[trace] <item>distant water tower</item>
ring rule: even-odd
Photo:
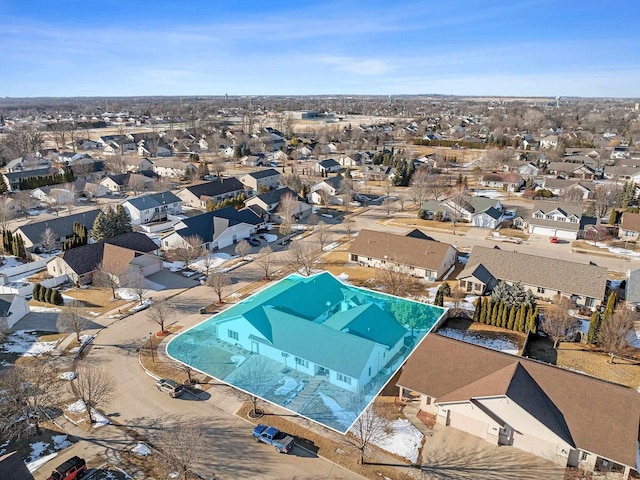
[[[228,99],[228,94],[225,94],[225,103],[227,103]]]
[[[559,101],[561,97],[560,96],[556,96],[556,107],[558,110],[559,106]]]
[[[392,102],[392,96],[390,95],[388,96],[389,102],[389,106],[391,106]]]

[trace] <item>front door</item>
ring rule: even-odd
[[[259,354],[259,343],[256,341],[252,340],[251,343],[251,351],[252,353]]]

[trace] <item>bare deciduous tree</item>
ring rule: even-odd
[[[225,287],[230,284],[230,279],[229,275],[225,272],[221,271],[213,271],[208,277],[206,281],[207,286],[211,287],[218,297],[218,304],[223,304],[222,295]]]
[[[160,326],[161,332],[165,332],[165,325],[175,314],[174,310],[167,299],[163,299],[153,303],[147,312],[147,318],[158,324]]]
[[[124,261],[119,262],[114,259],[110,259],[110,261],[106,263],[102,262],[97,265],[93,273],[93,279],[92,283],[99,288],[109,288],[112,292],[113,299],[117,299],[117,294],[116,290],[122,286],[125,283],[129,267]]]
[[[273,250],[268,245],[261,248],[258,256],[254,258],[254,262],[261,267],[264,272],[264,279],[268,281],[273,265]]]
[[[412,200],[416,206],[421,207],[423,203],[427,198],[428,191],[429,173],[426,168],[420,168],[415,171],[411,179],[409,190]]]
[[[56,243],[56,235],[50,227],[47,227],[42,233],[40,238],[40,242],[44,251],[48,253],[55,247]]]
[[[397,296],[405,296],[413,290],[416,283],[416,279],[408,274],[407,269],[390,258],[385,265],[376,269],[375,280],[379,288],[392,295]]]
[[[328,241],[329,228],[326,223],[321,220],[317,224],[314,229],[315,236],[318,243],[320,252],[322,252]]]
[[[281,197],[277,213],[281,220],[279,227],[280,233],[284,235],[290,235],[295,215],[300,202],[290,193],[286,193]]]
[[[215,154],[212,159],[211,166],[211,170],[216,177],[220,177],[225,170],[226,166],[225,160],[220,154]]]
[[[182,240],[181,245],[167,252],[167,257],[172,261],[178,261],[182,262],[187,266],[205,253],[205,250],[202,245],[203,243],[202,238],[197,235],[191,235],[193,236],[188,236]]]
[[[354,226],[355,226],[355,221],[350,217],[345,217],[343,220],[343,225],[345,228],[346,232],[349,237],[352,235]]]
[[[133,292],[137,299],[140,305],[142,305],[145,297],[148,293],[149,289],[147,285],[147,281],[142,271],[130,271],[126,278],[125,282],[125,286]]]
[[[349,212],[350,203],[352,202],[353,198],[356,193],[355,186],[352,178],[348,177],[344,177],[342,181],[340,186],[339,193],[346,211]]]
[[[360,464],[365,465],[365,455],[367,448],[371,446],[375,440],[381,440],[388,436],[389,426],[389,421],[382,416],[378,404],[374,402],[365,409],[348,431],[344,438],[347,443],[358,451],[360,455]]]
[[[598,335],[598,343],[601,348],[610,355],[609,363],[613,363],[614,357],[621,354],[629,345],[629,337],[634,327],[634,323],[637,319],[637,315],[627,309],[622,309],[617,311],[607,319],[603,320]]]
[[[112,397],[115,386],[115,383],[110,375],[104,370],[99,368],[87,366],[84,366],[78,369],[77,376],[72,382],[72,388],[76,394],[86,407],[91,424],[95,423],[94,410],[101,406],[107,404]]]
[[[13,217],[8,198],[0,198],[0,232],[7,230],[9,222]]]
[[[237,244],[235,248],[235,252],[236,254],[244,259],[247,256],[251,249],[251,246],[248,241],[244,240],[242,240]]]
[[[318,252],[311,242],[307,242],[300,240],[292,243],[287,253],[287,260],[299,273],[301,269],[304,276],[310,276],[312,272],[314,263],[315,263],[318,257]]]
[[[158,439],[158,448],[163,455],[169,469],[178,469],[181,477],[186,480],[188,474],[194,467],[197,461],[205,456],[208,452],[208,445],[203,424],[205,419],[194,419],[186,421],[182,421],[171,427],[162,429]]]
[[[262,416],[262,411],[257,408],[257,403],[258,397],[264,396],[272,387],[276,383],[278,376],[277,371],[270,368],[271,361],[266,357],[259,355],[251,355],[242,365],[242,369],[237,370],[238,374],[234,379],[234,385],[248,392],[253,406],[250,415],[256,418]]]
[[[569,339],[578,321],[574,317],[570,316],[564,308],[555,305],[545,309],[543,321],[540,326],[541,330],[550,336],[553,341],[553,348],[557,349],[559,342]]]
[[[117,175],[118,174],[122,174],[126,173],[127,169],[127,165],[125,160],[121,154],[117,154],[106,157],[105,162],[105,168],[107,171]]]
[[[61,312],[58,316],[57,325],[59,330],[63,332],[71,332],[75,333],[77,342],[80,342],[80,334],[86,327],[88,323],[88,319],[82,316],[81,311],[81,304],[76,301],[71,301],[64,306]]]
[[[28,212],[31,207],[35,204],[35,200],[31,196],[28,191],[19,190],[13,195],[13,200],[16,204],[18,211],[24,214],[25,218],[28,218]]]
[[[41,434],[41,424],[49,419],[46,415],[47,409],[56,405],[59,397],[59,383],[52,364],[48,359],[38,358],[26,365],[15,365],[10,368],[4,369],[0,374],[0,383],[3,391],[2,395],[3,399],[0,403],[0,437],[10,439],[17,439],[34,434]]]

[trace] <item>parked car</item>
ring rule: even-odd
[[[247,239],[247,242],[252,246],[258,246],[260,245],[260,241],[258,239],[251,237]]]
[[[74,456],[57,467],[53,471],[47,480],[73,480],[81,478],[87,470],[86,461],[78,456]]]
[[[558,237],[552,236],[554,237],[550,237],[550,242],[555,244],[559,243],[559,241]]]
[[[169,393],[169,397],[176,398],[180,396],[184,393],[185,389],[184,385],[179,384],[173,380],[169,379],[161,379],[156,382],[158,390]]]
[[[295,440],[290,436],[280,431],[275,427],[259,424],[253,429],[253,436],[256,441],[265,443],[274,447],[277,452],[282,453],[288,453],[295,444]]]

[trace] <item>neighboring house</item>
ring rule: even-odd
[[[167,159],[154,159],[153,164],[153,170],[158,176],[181,178],[186,176],[189,174],[197,172],[197,168],[193,163],[176,161]]]
[[[29,313],[29,304],[27,299],[21,295],[13,294],[0,294],[0,328],[5,328],[3,329],[11,328],[22,318]]]
[[[640,183],[640,169],[636,167],[612,166],[605,166],[604,169],[603,175],[605,179],[609,179],[618,182],[632,181],[635,183]]]
[[[111,192],[118,193],[126,191],[129,185],[134,184],[139,186],[142,191],[149,189],[153,183],[154,179],[150,176],[134,173],[125,173],[127,174],[108,175],[100,181],[99,185],[101,185]]]
[[[176,195],[169,191],[162,192],[129,199],[122,204],[129,214],[133,225],[147,224],[153,222],[160,222],[167,221],[169,215],[177,215],[182,213],[182,202]]]
[[[345,287],[329,273],[325,272],[305,279],[285,289],[274,289],[271,298],[259,304],[246,303],[236,316],[217,322],[217,330],[219,339],[271,359],[309,375],[323,376],[326,381],[341,388],[357,393],[366,392],[366,386],[380,371],[388,365],[404,345],[405,328],[375,303],[364,303],[358,293]],[[348,352],[349,361],[344,361],[344,352]]]
[[[276,151],[281,150],[285,148],[286,144],[285,140],[280,135],[273,133],[269,133],[258,138],[261,143],[262,143],[267,151]]]
[[[311,191],[307,197],[309,202],[315,204],[323,204],[323,200],[328,200],[328,204],[338,205],[343,203],[339,196],[343,178],[340,174],[334,177],[327,178],[311,187]]]
[[[341,164],[334,159],[330,158],[317,162],[315,168],[316,173],[320,174],[324,174],[340,172],[341,168]]]
[[[548,149],[552,148],[556,148],[558,144],[558,135],[552,134],[553,135],[548,135],[540,139],[540,148]]]
[[[403,271],[410,275],[433,282],[438,280],[447,274],[456,263],[457,255],[457,250],[448,244],[411,236],[405,236],[363,229],[353,241],[349,249],[349,261],[354,262],[367,266],[381,269],[398,267]]]
[[[340,158],[340,164],[345,167],[353,168],[362,166],[365,162],[365,156],[360,153],[356,152],[344,156]]]
[[[30,193],[31,197],[48,204],[63,204],[73,202],[75,195],[75,190],[73,191],[69,188],[62,188],[62,184],[60,187],[56,186],[48,186],[35,188]]]
[[[531,177],[532,176],[538,176],[541,171],[541,169],[531,163],[527,163],[518,167],[517,170],[518,174],[525,176]]]
[[[176,195],[181,199],[184,206],[204,209],[209,200],[218,203],[226,198],[232,198],[244,193],[244,186],[236,177],[220,177],[215,180],[186,187],[178,191]]]
[[[465,268],[456,278],[459,282],[460,289],[475,295],[482,295],[489,291],[501,280],[509,284],[521,283],[524,288],[530,290],[536,297],[549,300],[558,294],[571,300],[574,304],[594,308],[601,304],[605,296],[607,280],[607,269],[596,265],[579,263],[487,247],[474,246]]]
[[[18,452],[14,451],[6,454],[0,454],[0,478],[4,480],[35,480],[24,461]]]
[[[251,236],[264,226],[263,220],[251,210],[247,208],[236,210],[233,206],[220,209],[183,219],[174,226],[174,232],[162,238],[162,248],[166,250],[186,246],[186,238],[197,236],[202,240],[202,245],[209,250],[216,250],[236,243]]]
[[[572,177],[592,180],[596,177],[596,173],[594,169],[587,165],[579,163],[565,162],[550,162],[547,166],[547,172],[556,175],[561,175],[565,177]]]
[[[591,199],[595,196],[596,186],[594,183],[585,181],[557,178],[550,178],[544,177],[541,182],[540,188],[549,190],[556,196],[574,199],[581,199],[586,200]]]
[[[433,219],[438,213],[442,216],[442,220],[451,220],[455,219],[469,223],[475,227],[491,228],[495,228],[501,223],[503,215],[503,205],[499,200],[486,197],[463,194],[451,197],[442,201],[430,201],[424,202],[422,208],[425,213],[427,219]]]
[[[8,190],[12,192],[20,190],[20,181],[35,178],[47,176],[57,172],[57,169],[45,168],[40,168],[38,169],[2,173],[3,180],[7,186]]]
[[[495,188],[511,192],[517,192],[524,184],[524,180],[520,175],[513,173],[501,174],[491,173],[483,176],[480,183],[483,186],[491,188]]]
[[[77,222],[84,226],[90,231],[96,218],[101,210],[96,209],[75,214],[52,218],[47,220],[29,223],[18,228],[13,232],[14,236],[19,233],[24,240],[25,248],[30,251],[41,245],[43,232],[48,228],[52,229],[56,242],[62,242],[74,236],[73,228],[73,224]]]
[[[51,163],[48,158],[43,158],[42,156],[30,154],[22,157],[19,157],[10,161],[3,167],[3,171],[13,173],[18,172],[47,169],[51,167]],[[57,151],[51,151],[56,155],[57,155]],[[41,150],[41,154],[45,153]]]
[[[75,140],[76,148],[79,150],[85,151],[96,150],[102,149],[102,145],[96,141],[95,141],[88,139],[80,139],[76,141]]]
[[[71,281],[78,285],[86,284],[91,282],[96,268],[101,264],[111,272],[120,272],[123,280],[141,274],[145,277],[161,271],[163,267],[162,258],[153,254],[159,248],[151,239],[142,233],[132,232],[105,240],[99,242],[70,249],[51,259],[47,262],[47,272],[53,276],[67,275]]]
[[[620,224],[618,231],[618,237],[620,240],[631,241],[637,241],[640,235],[640,213],[623,212]]]
[[[640,308],[640,269],[634,269],[636,270],[628,269],[626,276],[626,282],[625,287],[624,298],[628,307],[637,310]]]
[[[240,161],[243,165],[252,167],[263,166],[267,163],[265,156],[262,153],[257,155],[247,155],[241,158]]]
[[[278,212],[278,208],[282,199],[286,195],[291,195],[297,202],[292,214],[293,219],[297,221],[302,218],[306,218],[311,213],[312,207],[308,204],[296,193],[288,187],[284,187],[278,189],[269,191],[259,195],[250,198],[245,201],[245,206],[252,209],[255,213],[259,215],[266,221],[274,221],[278,223],[282,220]]]
[[[528,232],[531,234],[537,234],[552,237],[556,237],[569,240],[574,240],[582,236],[585,226],[595,224],[595,218],[583,216],[583,204],[574,204],[558,202],[537,201],[534,205],[531,217],[528,222]]]
[[[401,399],[418,398],[420,409],[436,416],[436,423],[464,431],[497,446],[502,445],[510,446],[535,455],[563,467],[570,466],[589,471],[606,472],[619,472],[619,478],[628,478],[630,470],[636,468],[640,414],[640,397],[635,390],[541,362],[499,352],[432,333],[425,338],[406,362],[397,381]]]
[[[354,175],[369,181],[380,181],[387,180],[390,176],[392,172],[392,168],[390,166],[380,165],[364,165],[360,170],[354,173]]]
[[[128,157],[125,161],[127,171],[133,172],[146,171],[153,171],[154,164],[150,159],[146,158],[138,159],[139,158]]]
[[[277,188],[280,183],[280,178],[281,174],[275,170],[270,168],[268,169],[261,170],[243,175],[239,178],[240,182],[246,187],[249,188],[255,192],[258,192],[263,189],[271,190]]]

